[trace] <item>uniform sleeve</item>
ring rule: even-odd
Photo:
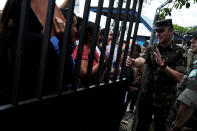
[[[145,50],[146,51],[139,56],[143,58],[147,61],[145,62],[149,61],[150,53],[152,47],[149,47]]]
[[[176,70],[179,72],[184,73],[186,72],[187,60],[187,54],[183,49],[179,49],[180,51],[180,53],[178,55],[175,69]]]
[[[197,92],[194,91],[190,89],[185,89],[182,93],[178,98],[178,102],[179,100],[180,102],[189,106],[195,109],[197,109]]]

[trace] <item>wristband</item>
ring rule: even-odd
[[[181,127],[174,127],[173,126],[172,131],[179,131],[183,128]]]
[[[177,127],[174,125],[174,121],[172,124],[172,131],[180,131],[181,130],[183,126]]]

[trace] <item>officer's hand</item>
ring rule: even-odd
[[[160,67],[164,65],[164,62],[158,49],[157,47],[154,53],[155,57],[157,63]]]
[[[127,67],[133,65],[134,65],[135,61],[135,60],[130,58],[130,56],[127,56],[126,65]]]
[[[192,128],[188,127],[184,127],[180,130],[183,131],[192,131]]]
[[[192,131],[192,128],[188,127],[183,127],[178,131]],[[171,130],[169,131],[177,131],[177,129],[175,128],[171,128]]]

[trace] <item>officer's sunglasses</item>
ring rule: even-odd
[[[157,34],[158,33],[160,33],[164,32],[164,29],[156,29]]]

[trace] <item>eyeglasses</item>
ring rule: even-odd
[[[160,33],[164,32],[164,29],[156,29],[157,34],[158,33]]]

